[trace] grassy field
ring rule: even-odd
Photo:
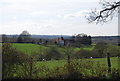
[[[65,53],[66,49],[68,49],[66,50],[72,49],[73,52],[76,52],[82,49],[87,50],[93,50],[95,45],[88,46],[84,46],[80,48],[76,47],[71,47],[67,48],[55,45],[44,46],[35,44],[25,44],[13,43],[12,46],[18,50],[25,53],[26,54],[31,55],[29,56],[33,55],[38,54],[41,52],[45,52],[52,48],[53,46],[58,51],[65,56],[65,58],[61,60],[62,59],[58,60],[52,60],[54,59],[47,61],[41,61],[35,60],[33,61],[34,65],[32,66],[33,68],[33,72],[32,76],[35,77],[46,78],[50,76],[54,76],[53,77],[61,75],[65,76],[64,75],[64,74],[67,75],[68,67],[72,67],[72,71],[74,72],[77,71],[78,73],[82,73],[82,75],[87,77],[92,76],[100,76],[99,74],[109,73],[107,72],[108,68],[107,63],[107,58],[88,58],[76,59],[72,59],[72,56],[70,60],[71,60],[70,64],[72,65],[68,66],[67,61],[67,57]],[[24,75],[23,76],[29,76],[29,70],[30,66],[28,61],[28,64],[24,66],[22,65],[18,65],[14,66],[17,67],[16,72],[11,76],[22,76],[20,73],[22,72],[24,74],[28,72],[28,74]],[[110,58],[111,62],[111,68],[114,69],[112,68],[118,69],[118,57],[112,57]]]
[[[42,70],[39,74],[39,75],[41,78],[46,77],[46,73],[50,71],[53,71],[54,73],[54,69],[56,72],[56,69],[54,68],[60,67],[61,69],[59,73],[64,73],[64,69],[63,68],[64,66],[67,62],[67,60],[52,60],[50,61],[46,61],[36,62],[35,65],[36,66],[39,68],[42,68]],[[88,72],[92,70],[92,69],[96,70],[95,69],[99,71],[97,72],[101,72],[104,67],[108,68],[107,63],[107,59],[105,58],[92,58],[94,59],[84,59],[83,58],[82,63],[89,65],[89,62],[91,64],[90,60],[91,61],[92,60],[94,62],[93,67],[88,69],[84,69],[83,68],[83,72],[86,72],[84,70],[86,70],[87,74],[89,74],[87,76],[91,76],[92,75],[91,72]],[[111,57],[111,65],[112,67],[110,68],[114,69],[118,69],[118,58],[116,57]],[[45,69],[46,67],[49,68],[49,71],[45,71],[45,72],[44,74],[44,70],[47,70]],[[80,62],[81,62],[79,58],[78,60]],[[80,65],[79,68],[81,68],[82,69]],[[86,76],[86,74],[84,75]]]
[[[57,66],[63,66],[66,62],[67,64],[67,60],[54,60],[50,61],[46,61],[36,62],[36,64],[38,67],[42,65],[44,65],[50,68],[53,68]],[[107,58],[95,58],[91,59],[82,59],[85,60],[91,60],[95,62],[100,62],[98,63],[103,64],[107,66]],[[112,57],[110,58],[111,62],[111,68],[115,68],[118,69],[118,57]]]
[[[48,47],[44,46],[35,44],[24,44],[26,43],[22,44],[18,43],[13,43],[12,46],[18,50],[25,53],[26,54],[31,54],[42,51],[47,51],[45,50],[49,49],[51,49],[49,48],[53,46],[46,46]],[[80,48],[74,47],[72,48],[74,52],[79,51],[81,49],[90,50],[94,49],[94,46],[85,46]],[[59,50],[57,51],[64,52],[65,48],[64,50],[64,47],[62,47],[54,45],[55,48]]]
[[[17,43],[13,43],[12,46],[18,50],[26,54],[32,54],[37,52],[41,52],[39,51],[44,50],[48,48],[48,47],[43,46],[35,44],[23,44]]]
[[[110,58],[111,62],[111,68],[115,68],[118,69],[118,57],[112,57]],[[96,58],[98,59],[93,59],[93,61],[100,62],[102,64],[108,65],[107,64],[107,58]]]
[[[46,49],[50,49],[51,46],[46,46],[48,47],[44,46],[35,44],[25,44],[13,43],[12,46],[16,48],[16,49],[25,53],[26,54],[30,54],[30,55],[34,53],[42,51],[46,51]],[[60,60],[58,61],[53,61],[39,62],[36,63],[37,65],[38,66],[42,64],[46,65],[51,68],[55,66],[59,66],[57,65],[62,66],[67,62],[64,60]],[[92,60],[96,62],[101,62],[99,63],[103,64],[107,65],[107,59],[105,58],[93,58]],[[71,48],[75,51],[74,52],[81,50],[80,49],[90,50],[94,49],[94,45],[92,46],[85,46],[81,48],[76,48],[78,47]],[[111,58],[111,63],[112,67],[117,68],[118,66],[118,58],[114,57]],[[53,46],[56,47],[57,50],[63,54],[64,54],[64,49],[65,51],[64,47],[57,46]]]

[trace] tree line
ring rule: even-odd
[[[2,36],[2,43],[28,43],[41,44],[45,44],[43,45],[48,44],[55,44],[55,39],[47,39],[43,38],[45,39],[41,38],[32,38],[30,34],[27,32],[27,34],[24,34],[24,30],[18,37],[14,37],[14,35],[12,38],[8,37],[4,34]],[[64,40],[64,41],[71,44],[73,46],[87,45],[91,45],[92,43],[92,41],[91,36],[89,36],[82,34],[77,34],[79,35],[74,35],[66,39],[65,37]]]

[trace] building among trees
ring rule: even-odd
[[[63,37],[55,39],[55,43],[62,46],[65,45],[65,41]]]
[[[62,37],[60,38],[55,39],[55,44],[61,45],[62,46],[66,45],[67,46],[68,45],[80,47],[80,45],[91,45],[92,43],[92,42],[91,38],[92,40],[91,36],[87,36],[86,34],[77,34],[79,35],[75,35],[67,39]]]

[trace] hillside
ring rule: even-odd
[[[50,49],[50,48],[54,46],[58,51],[63,52],[65,50],[64,47],[62,47],[54,45],[50,45],[46,47],[46,46],[39,45],[35,44],[29,44],[25,43],[27,44],[23,43],[12,43],[12,46],[18,50],[23,52],[27,54],[38,53],[41,51],[45,51]],[[91,50],[95,47],[93,46],[86,46],[81,48],[73,47],[74,52],[75,51],[77,51],[81,49],[90,50]]]
[[[96,43],[95,44],[99,42],[105,42],[109,44],[113,44],[118,45],[120,42],[120,36],[96,36],[92,37],[92,43]]]

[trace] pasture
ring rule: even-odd
[[[33,69],[33,73],[34,71],[36,72],[31,75],[34,77],[38,76],[38,78],[40,78],[44,79],[49,77],[53,78],[54,76],[54,78],[61,75],[68,75],[65,73],[68,73],[68,67],[72,68],[72,72],[76,72],[77,71],[78,73],[82,73],[82,76],[89,77],[100,77],[102,75],[106,75],[106,77],[108,76],[107,72],[108,73],[106,70],[108,69],[106,58],[97,58],[99,59],[95,58],[97,59],[83,59],[71,60],[71,64],[70,66],[66,66],[67,62],[67,60],[56,60],[46,61],[34,62],[34,64],[33,68],[37,68],[35,69]],[[112,57],[111,60],[112,68],[111,68],[113,71],[117,69],[118,69],[118,58],[114,57]],[[75,64],[78,63],[78,65]],[[94,73],[92,72],[93,70],[94,72]],[[22,68],[25,69],[27,68]],[[75,76],[74,78],[76,78]],[[75,75],[76,77],[76,74]]]
[[[11,75],[13,78],[17,77],[26,78],[36,78],[34,79],[39,78],[37,79],[57,78],[59,77],[66,78],[66,75],[68,79],[68,77],[79,78],[82,77],[82,78],[87,77],[91,78],[92,77],[100,77],[105,78],[109,77],[110,78],[112,76],[116,76],[117,75],[113,72],[117,72],[118,68],[118,57],[112,57],[110,58],[111,62],[111,69],[113,73],[110,77],[108,73],[108,66],[107,59],[106,57],[102,58],[72,58],[71,56],[70,63],[69,65],[67,56],[66,51],[66,50],[70,52],[68,53],[74,54],[76,52],[81,50],[82,49],[92,51],[90,50],[94,50],[95,45],[88,46],[84,46],[80,48],[76,47],[71,47],[67,48],[62,46],[52,45],[45,46],[34,44],[29,44],[21,43],[23,44],[17,43],[12,43],[12,47],[19,51],[23,52],[26,56],[27,55],[31,57],[34,57],[35,55],[35,59],[41,57],[42,53],[43,55],[47,53],[49,54],[46,56],[46,57],[53,53],[61,54],[65,57],[64,58],[56,60],[55,59],[43,60],[45,61],[40,60],[36,60],[30,61],[30,58],[29,61],[26,61],[21,64],[15,64],[10,67],[14,67],[14,69],[11,68],[10,72],[10,76],[5,75],[6,78],[10,78]],[[57,53],[53,48],[51,53],[49,50],[54,47],[57,51]],[[75,76],[71,75],[74,74]],[[71,77],[67,76],[70,75],[70,76]],[[53,55],[54,57],[54,54]]]
[[[52,47],[51,45],[50,47],[50,45],[46,47],[46,46],[39,45],[35,44],[27,44],[13,43],[12,46],[18,50],[24,52],[26,54],[30,55],[34,54],[38,52],[38,53],[42,51],[44,52]],[[36,66],[38,66],[42,64],[46,65],[46,66],[51,68],[55,66],[59,66],[57,65],[62,66],[66,63],[66,60],[54,60],[50,61],[42,62],[44,61],[40,62],[35,63],[38,65]],[[74,47],[72,47],[72,48],[74,52],[79,51],[81,49],[89,50],[93,50],[95,45],[90,45],[92,46],[85,46],[80,48]],[[117,57],[113,57],[112,56],[111,61],[112,68],[118,68],[118,58]],[[105,58],[93,58],[89,60],[93,60],[95,62],[101,62],[99,63],[103,64],[107,65],[107,59]],[[61,46],[54,45],[54,46],[57,50],[63,54],[64,54],[65,48],[63,47],[59,47]],[[115,47],[114,45],[113,47]],[[84,60],[86,60],[85,58]]]
[[[25,53],[26,54],[30,54],[42,51],[47,51],[45,50],[52,48],[50,47],[55,47],[55,48],[59,50],[57,51],[63,52],[64,51],[64,47],[62,47],[55,45],[44,46],[35,44],[30,44],[24,43],[20,44],[22,43],[13,43],[12,46],[18,50]],[[80,48],[76,47],[72,47],[73,51],[77,51],[81,49],[90,50],[94,49],[94,45],[90,46],[85,46]]]
[[[36,64],[39,68],[41,65],[45,65],[47,67],[51,68],[51,69],[55,67],[62,66],[64,66],[67,62],[67,60],[53,60],[51,61],[46,61],[36,62]],[[91,59],[82,59],[83,60],[87,60],[89,63],[89,60],[91,61],[91,60],[96,63],[98,63],[98,62],[102,65],[108,66],[107,65],[107,58],[93,58]],[[118,57],[112,57],[110,58],[111,62],[111,68],[115,68],[118,69]],[[78,60],[79,62],[79,59]],[[94,65],[95,67],[95,64]]]

